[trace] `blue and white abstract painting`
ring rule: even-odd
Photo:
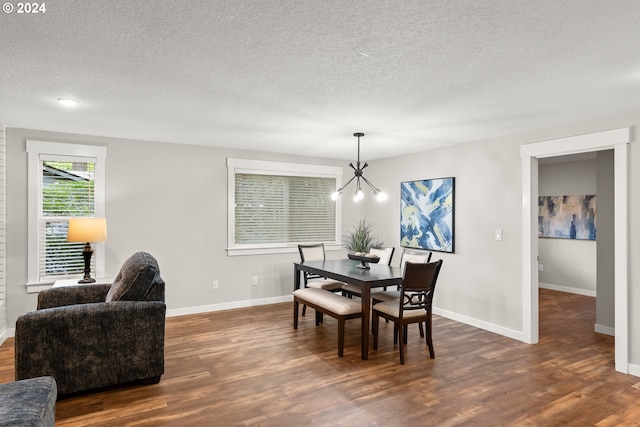
[[[576,196],[539,196],[539,203],[538,230],[538,236],[544,238],[555,238],[585,240],[596,240],[596,195],[578,195]]]
[[[455,178],[444,178],[405,182],[401,183],[401,246],[403,247],[453,253],[454,249],[454,188]]]

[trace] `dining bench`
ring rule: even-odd
[[[298,328],[299,305],[302,304],[312,308],[318,313],[322,313],[334,318],[338,321],[338,356],[343,358],[344,348],[345,322],[349,319],[362,318],[362,304],[359,302],[323,289],[313,288],[302,288],[293,291],[294,303],[294,330]],[[321,321],[322,317],[316,316],[316,327]]]

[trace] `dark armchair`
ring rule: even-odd
[[[138,252],[126,260],[112,285],[85,285],[54,288],[39,293],[37,311],[22,314],[17,320],[15,334],[15,352],[16,380],[51,375],[56,380],[59,394],[65,394],[140,380],[144,383],[157,383],[164,372],[165,300],[165,288],[156,259],[148,253]]]

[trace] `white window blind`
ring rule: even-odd
[[[95,215],[95,160],[76,159],[72,161],[58,160],[41,160],[41,173],[42,179],[41,192],[42,208],[39,223],[39,278],[44,279],[64,277],[82,273],[84,269],[84,263],[82,253],[83,243],[71,243],[66,241],[67,236],[69,217],[90,217]],[[92,258],[92,270],[95,270],[95,259]]]
[[[341,204],[331,200],[330,195],[341,183],[343,167],[228,158],[228,244],[227,251],[229,256],[297,252],[297,244],[323,242],[328,250],[340,250],[340,222]]]
[[[331,178],[268,175],[236,174],[235,199],[235,242],[241,244],[287,243],[298,242],[331,242],[335,240],[336,217],[335,204],[328,195],[336,189],[336,180]]]

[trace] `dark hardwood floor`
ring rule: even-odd
[[[440,317],[434,316],[435,361],[428,358],[428,351],[416,328],[410,328],[406,365],[400,366],[397,348],[392,343],[392,325],[381,322],[380,349],[370,351],[368,362],[360,359],[358,320],[347,322],[344,358],[337,358],[337,329],[335,320],[326,316],[324,326],[315,327],[313,312],[303,318],[297,331],[292,330],[292,303],[167,318],[165,374],[159,384],[147,386],[131,385],[78,395],[59,400],[56,407],[57,426],[460,426],[640,426],[640,378],[614,372],[613,338],[594,333],[595,299],[577,295],[540,290],[540,344],[529,345]],[[8,339],[0,348],[0,383],[13,381],[14,339]]]

